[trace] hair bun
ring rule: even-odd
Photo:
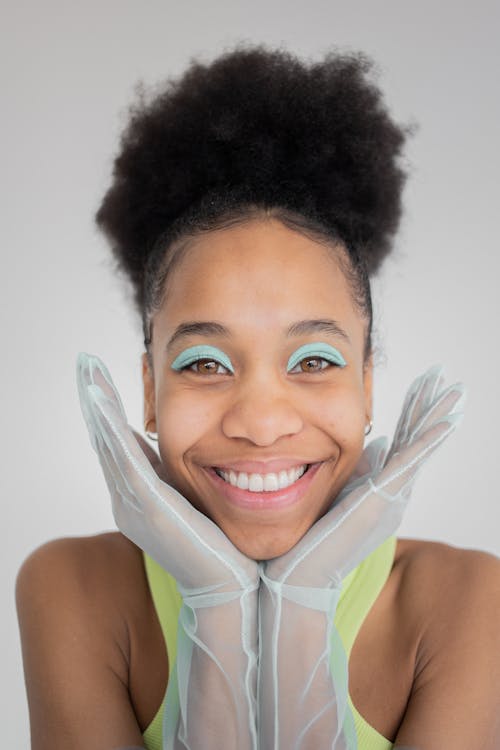
[[[369,273],[373,274],[390,251],[401,213],[401,195],[406,175],[399,162],[408,129],[393,123],[378,88],[369,76],[373,65],[364,55],[329,53],[321,62],[307,63],[285,51],[256,46],[239,46],[207,65],[194,61],[179,79],[170,81],[152,98],[142,93],[131,114],[114,167],[113,181],[96,216],[98,224],[109,238],[115,256],[138,290],[142,282],[146,262],[159,238],[186,213],[213,193],[237,196],[237,200],[269,206],[281,206],[317,219],[333,236],[341,239],[349,251],[363,257]]]

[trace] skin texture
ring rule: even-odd
[[[289,229],[276,220],[260,220],[196,236],[169,280],[163,306],[153,318],[152,372],[145,355],[143,361],[145,424],[157,433],[166,479],[222,529],[239,550],[254,559],[269,559],[287,552],[327,510],[353,471],[363,450],[365,426],[371,418],[372,363],[363,361],[366,322],[353,302],[350,289],[333,250]],[[279,458],[291,459],[294,465],[322,463],[300,501],[287,508],[258,510],[236,507],[226,500],[207,469],[211,467],[230,467],[237,461],[268,461]],[[219,348],[230,358],[235,374],[207,362],[183,371],[174,371],[171,365],[185,348],[205,344]],[[347,363],[345,367],[318,361],[286,371],[289,358],[300,346],[319,341],[335,346]],[[178,325],[194,321],[215,321],[230,329],[230,335],[187,335],[166,350],[166,345]],[[335,319],[350,339],[319,331],[287,337],[285,332],[290,325],[306,319]]]

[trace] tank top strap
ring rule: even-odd
[[[392,569],[397,541],[396,536],[390,536],[344,578],[335,618],[335,624],[342,640],[348,658],[356,637],[365,619],[387,580]]]
[[[175,661],[177,653],[177,635],[178,619],[182,603],[182,598],[177,587],[176,580],[153,559],[147,553],[143,552],[145,569],[154,605],[165,640],[170,671]]]

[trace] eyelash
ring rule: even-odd
[[[318,370],[311,370],[308,372],[316,373],[321,372],[325,370],[330,366],[339,367],[338,363],[332,360],[330,360],[324,357],[318,356],[309,356],[302,359],[295,365],[295,367],[288,371],[289,374],[294,372],[303,362],[314,361],[327,363],[327,366],[323,367],[323,366]],[[307,370],[300,370],[304,373],[307,373]]]
[[[209,374],[215,374],[213,373],[204,373],[198,372],[192,368],[202,362],[211,362],[216,363],[218,367],[222,367],[228,374],[229,372],[226,367],[219,362],[215,359],[210,359],[205,357],[201,358],[195,360],[179,369],[181,372],[187,370],[195,373],[200,375]],[[214,372],[217,374],[226,374],[224,373]]]
[[[210,359],[205,357],[195,360],[181,368],[180,371],[190,371],[199,375],[210,375],[214,374],[218,375],[223,374],[229,374],[227,368],[215,359]],[[327,366],[323,367],[318,370],[312,370],[308,371],[315,374],[328,369],[328,366],[340,367],[340,365],[336,362],[323,357],[316,356],[308,356],[299,361],[295,366],[295,367],[288,371],[291,375],[303,362],[312,361],[326,362]],[[226,371],[226,373],[215,372],[209,373],[210,372],[202,373],[192,368],[196,367],[200,362],[211,362],[215,363]],[[302,370],[301,373],[307,373],[307,370]]]

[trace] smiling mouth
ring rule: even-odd
[[[216,474],[227,483],[242,490],[259,493],[266,492],[274,492],[288,488],[297,482],[310,468],[311,464],[303,464],[287,470],[281,470],[280,472],[263,474],[240,472],[236,472],[232,470],[224,470],[217,467],[212,467]]]

